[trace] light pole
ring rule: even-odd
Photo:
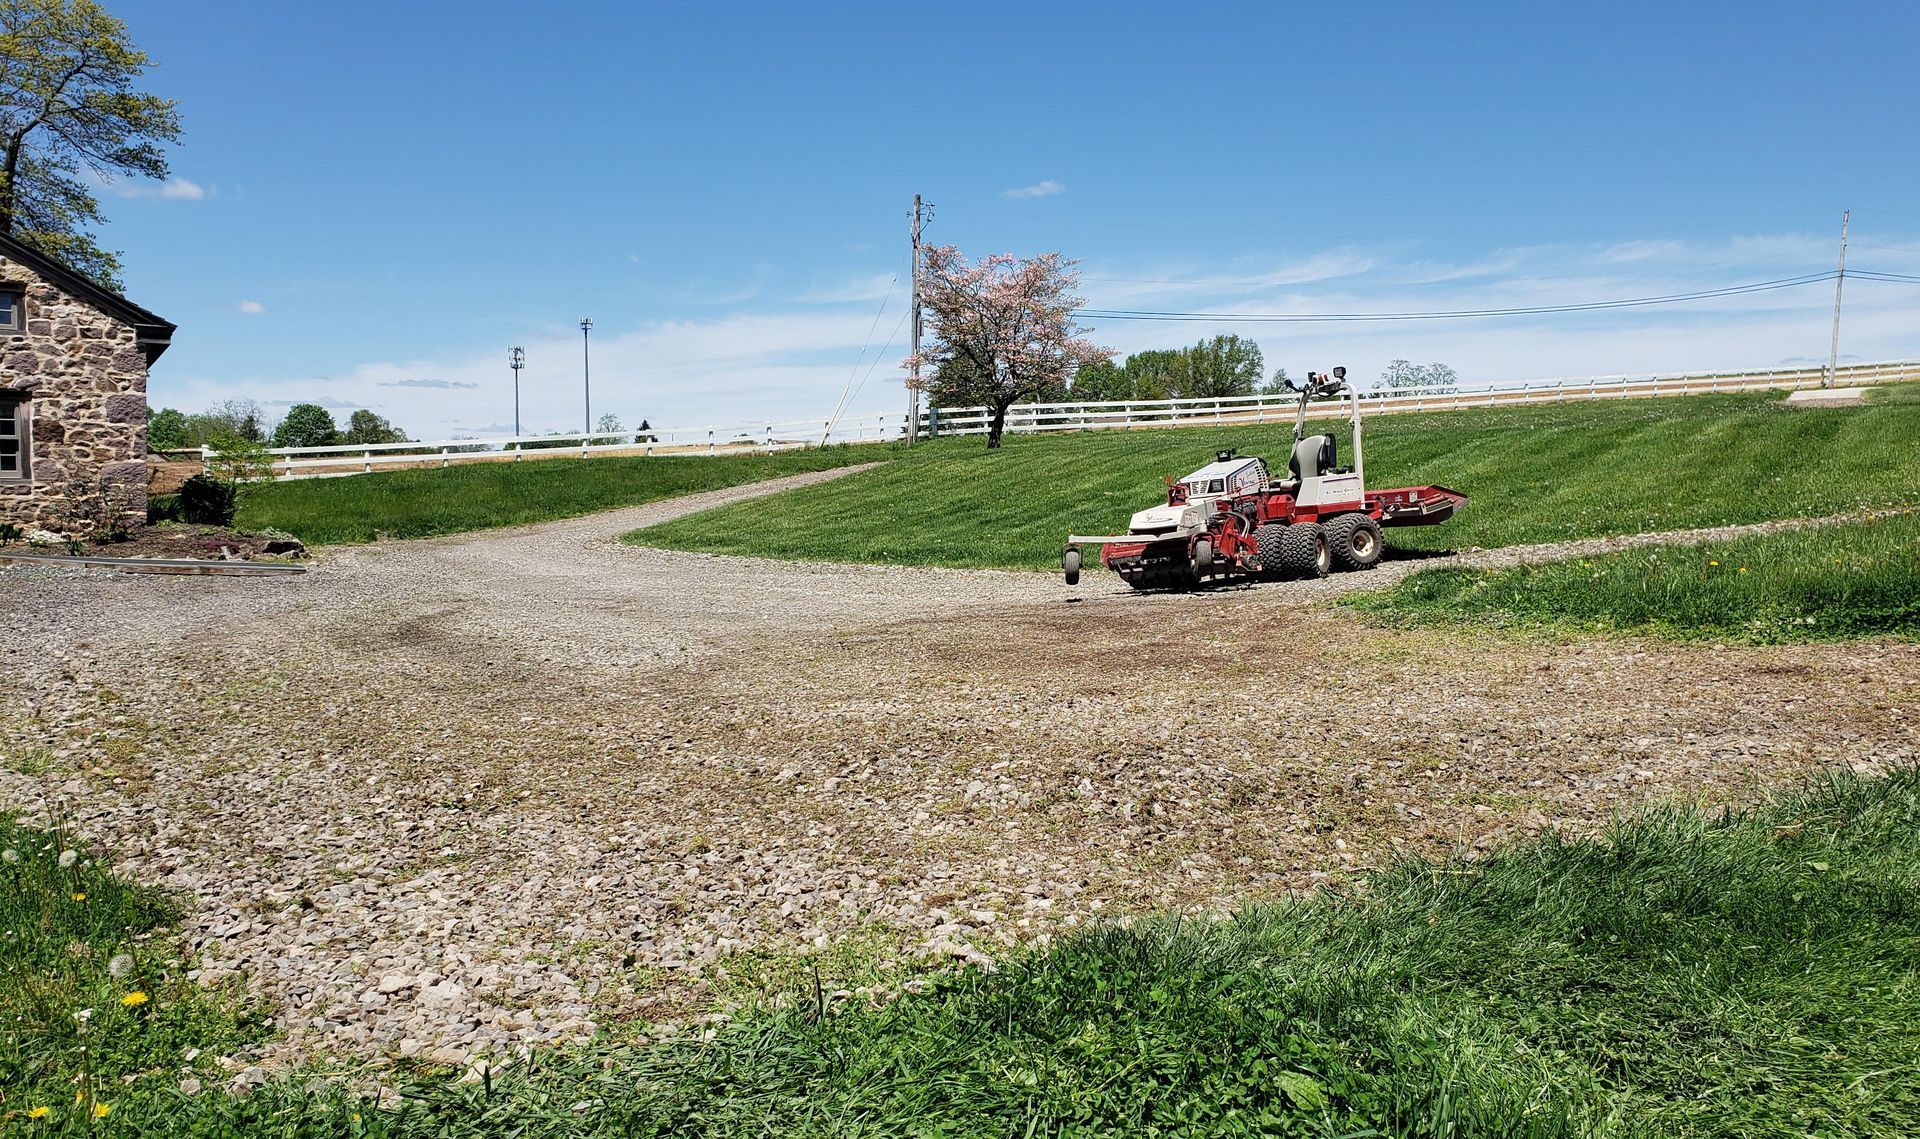
[[[521,434],[519,390],[519,384],[520,372],[524,365],[524,350],[520,347],[515,345],[510,351],[510,367],[513,373],[514,395],[514,435],[517,439]]]
[[[590,436],[592,432],[590,401],[590,330],[593,323],[591,317],[585,317],[579,322],[583,335],[583,395],[585,415],[585,435]],[[583,436],[583,447],[589,443],[588,437]]]

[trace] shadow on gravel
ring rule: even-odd
[[[1389,544],[1384,547],[1382,561],[1415,561],[1451,557],[1461,552],[1454,549],[1424,550],[1399,548]]]

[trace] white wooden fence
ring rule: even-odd
[[[274,474],[283,478],[338,476],[415,466],[548,457],[609,455],[714,455],[770,452],[836,443],[898,440],[904,436],[905,415],[880,414],[835,421],[758,422],[686,428],[648,428],[639,442],[634,431],[606,433],[272,449]],[[1381,389],[1361,395],[1366,414],[1496,407],[1502,405],[1819,387],[1827,374],[1823,367],[1733,372],[1560,378],[1452,389]],[[1019,433],[1284,421],[1294,414],[1295,397],[1284,395],[1015,405],[1009,411],[1004,430]],[[990,408],[934,409],[921,414],[921,435],[984,435],[990,427]],[[1835,370],[1834,386],[1858,386],[1920,380],[1920,360],[1847,365]],[[1332,401],[1308,406],[1310,418],[1346,415],[1344,402]],[[203,446],[203,464],[215,453]]]

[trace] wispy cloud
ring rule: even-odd
[[[109,184],[112,193],[122,198],[185,201],[197,201],[206,197],[207,192],[201,185],[183,178],[170,178],[158,184],[115,181]]]
[[[873,273],[830,285],[817,285],[794,299],[800,303],[824,304],[868,302],[878,301],[890,295],[897,285],[899,277],[897,273]]]
[[[407,379],[379,382],[377,386],[386,387],[432,389],[474,389],[480,387],[478,383],[427,378]]]
[[[241,300],[233,306],[236,311],[249,315],[260,315],[266,312],[265,304],[256,300]]]
[[[1011,199],[1028,199],[1049,196],[1063,193],[1067,188],[1063,183],[1049,179],[1027,186],[1002,191],[1001,197]]]

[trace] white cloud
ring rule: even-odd
[[[1086,272],[1090,306],[1219,313],[1405,312],[1542,306],[1695,291],[1826,269],[1826,242],[1786,233],[1683,242],[1609,243],[1461,250],[1453,260],[1414,256],[1405,250],[1350,246],[1176,267],[1106,260]],[[1295,376],[1344,364],[1365,382],[1393,358],[1448,362],[1470,383],[1658,371],[1772,367],[1797,357],[1826,358],[1833,287],[1826,283],[1671,306],[1506,318],[1331,324],[1088,320],[1095,342],[1124,352],[1181,346],[1221,332],[1250,337],[1262,345],[1268,369],[1284,366]],[[891,343],[906,285],[876,324],[874,312],[889,275],[857,272],[857,261],[843,277],[823,276],[802,297],[775,302],[769,290],[750,309],[647,324],[612,311],[599,313],[592,343],[593,411],[665,427],[720,427],[752,421],[816,421],[831,411],[849,377],[878,364],[847,415],[899,412],[905,331]],[[498,434],[513,420],[513,387],[501,352],[490,347],[309,373],[213,381],[179,377],[172,354],[155,370],[156,402],[193,410],[230,396],[370,407],[422,439]],[[521,338],[528,364],[521,376],[521,419],[529,431],[578,430],[582,415],[579,331],[564,321]],[[1920,359],[1920,287],[1863,280],[1848,287],[1841,351],[1865,359]],[[1920,247],[1913,236],[1887,234],[1888,244]]]
[[[1028,199],[1055,195],[1065,192],[1067,187],[1062,183],[1052,180],[1045,180],[1032,185],[1003,191],[1001,197],[1012,199]]]
[[[264,304],[255,300],[241,300],[233,306],[237,312],[249,315],[262,315],[266,310]]]
[[[200,185],[184,178],[170,178],[157,185],[145,183],[119,182],[109,183],[112,192],[122,198],[188,201],[197,201],[206,197],[206,190]]]

